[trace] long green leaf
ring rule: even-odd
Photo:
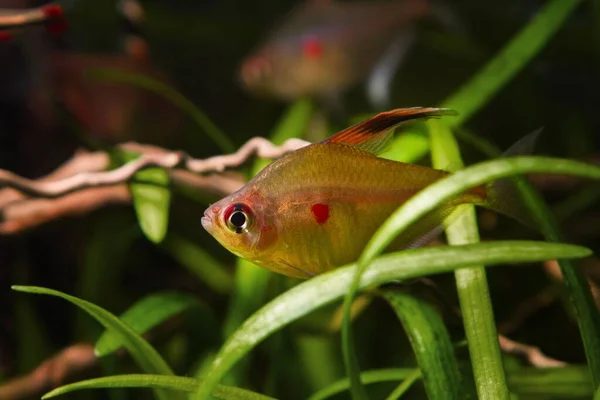
[[[485,65],[468,81],[441,103],[443,107],[452,108],[459,111],[460,115],[449,122],[452,127],[457,127],[463,124],[481,109],[541,51],[544,46],[559,29],[563,23],[582,0],[552,0],[523,28],[513,36],[500,52]],[[418,160],[427,154],[427,148],[421,147],[422,152],[412,154],[413,159]]]
[[[168,291],[170,292],[160,292],[151,294],[141,299],[126,311],[119,317],[122,322],[126,324],[138,334],[144,333],[173,316],[191,307],[200,305],[198,300],[190,294]],[[118,334],[113,330],[106,330],[97,341],[95,347],[95,352],[98,357],[103,357],[119,349],[122,345],[122,341]]]
[[[586,278],[576,269],[574,264],[567,260],[558,260],[559,266],[569,293],[570,299],[574,307],[587,359],[591,370],[593,383],[595,388],[600,387],[600,316]],[[525,202],[531,212],[537,220],[546,239],[551,242],[558,242],[564,240],[555,218],[538,192],[529,184],[522,180],[519,183],[519,188]]]
[[[484,266],[472,266],[468,268],[459,269],[455,273],[455,278],[471,362],[478,395],[483,399],[508,399],[510,395],[506,382],[497,335],[490,295]],[[453,166],[457,169],[464,166],[458,145],[452,133],[447,126],[444,121],[430,121],[431,150],[433,166],[437,168]],[[474,205],[464,206],[469,209],[458,221],[446,228],[447,241],[451,244],[475,243],[479,241],[479,235]]]
[[[387,400],[396,400],[400,398],[404,393],[408,391],[417,380],[422,377],[421,370],[414,370],[407,378],[394,389],[386,399]]]
[[[193,399],[206,399],[215,386],[232,366],[236,362],[267,336],[293,321],[328,303],[338,299],[345,294],[356,273],[356,265],[352,264],[315,277],[292,288],[271,301],[245,321],[241,327],[231,335],[216,356],[207,372],[198,378],[203,382]],[[374,260],[370,268],[363,274],[359,283],[360,288],[393,280],[404,279],[450,271],[459,266],[483,263],[489,266],[509,262],[530,262],[558,258],[584,257],[590,254],[589,250],[578,246],[551,244],[541,242],[489,242],[484,244],[414,249],[386,255]]]
[[[66,385],[53,390],[42,397],[42,399],[47,399],[76,391],[87,389],[135,388],[143,388],[166,389],[187,392],[191,392],[196,389],[198,385],[198,381],[192,378],[163,375],[137,374],[130,374],[128,375],[119,375],[86,380]],[[275,400],[271,397],[267,396],[241,388],[219,385],[215,389],[212,394],[215,398],[226,400]]]
[[[29,293],[49,295],[59,297],[79,307],[88,313],[107,329],[115,333],[120,339],[131,355],[144,372],[165,375],[173,375],[172,370],[156,350],[130,327],[118,319],[116,316],[96,305],[61,292],[45,288],[30,286],[12,286],[13,290]],[[173,398],[161,391],[157,391],[157,396],[162,399]]]
[[[600,180],[600,167],[572,160],[548,157],[520,156],[483,162],[466,168],[455,173],[434,183],[408,200],[391,215],[378,230],[366,246],[361,258],[361,264],[370,261],[384,250],[399,233],[443,203],[468,190],[479,185],[502,178],[537,173],[576,175],[591,179]]]
[[[465,399],[467,395],[462,388],[458,364],[454,354],[454,349],[447,330],[442,320],[434,308],[422,299],[400,291],[385,290],[383,296],[394,310],[401,322],[410,342],[420,370],[429,400],[440,399]]]
[[[569,291],[574,308],[577,312],[580,331],[591,371],[595,388],[600,384],[600,315],[597,310],[590,288],[585,279],[569,260],[559,260],[559,265],[565,282]],[[518,188],[524,201],[530,212],[538,222],[542,232],[547,240],[553,242],[560,242],[563,238],[557,223],[558,215],[555,217],[535,188],[523,179],[518,179]],[[462,131],[459,136],[477,147],[486,155],[494,157],[499,155],[500,151],[488,141]],[[584,206],[589,200],[585,195],[595,198],[600,188],[594,186],[585,191],[582,199],[578,199],[576,207]]]
[[[583,0],[552,0],[522,29],[506,44],[500,52],[471,79],[457,91],[442,103],[444,107],[452,108],[459,111],[460,115],[449,122],[453,126],[461,125],[480,109],[486,105],[496,93],[500,91],[518,72],[524,68],[559,29],[566,19]]]
[[[160,95],[188,114],[191,118],[219,147],[223,152],[231,152],[235,151],[235,147],[233,143],[200,109],[184,96],[167,85],[151,77],[139,74],[111,68],[94,68],[87,71],[90,78],[103,81],[123,83],[132,85]]]
[[[520,396],[537,396],[547,398],[590,398],[593,394],[593,386],[589,368],[586,366],[579,366],[571,365],[566,367],[554,368],[546,368],[522,367],[507,373],[508,383],[511,391]]]
[[[411,368],[399,368],[397,369],[382,369],[363,371],[361,374],[361,381],[367,384],[395,381],[400,381],[410,376],[416,370]],[[348,378],[343,378],[320,390],[312,395],[308,400],[323,400],[337,394],[349,389],[350,383]]]
[[[415,222],[445,202],[471,188],[500,178],[531,173],[549,173],[578,175],[594,179],[600,179],[600,168],[583,163],[564,159],[544,157],[516,157],[485,162],[469,167],[436,182],[412,197],[396,210],[382,225],[367,244],[357,264],[356,274],[344,299],[344,314],[345,322],[342,332],[343,352],[348,374],[355,388],[360,387],[360,382],[352,381],[352,376],[356,376],[359,369],[355,359],[351,344],[352,340],[349,326],[350,308],[362,275],[371,261],[389,245],[395,237]]]

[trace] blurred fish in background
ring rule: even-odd
[[[141,27],[144,21],[144,12],[137,0],[119,0],[116,4],[122,30],[120,49],[116,52],[108,53],[86,52],[74,50],[69,46],[51,51],[46,60],[49,83],[58,101],[76,121],[85,134],[111,143],[132,140],[163,145],[168,145],[172,143],[164,132],[173,131],[179,119],[176,110],[160,96],[127,83],[116,83],[101,81],[90,78],[89,73],[95,69],[113,69],[150,78],[169,85],[169,79],[153,61],[149,47]]]
[[[415,24],[426,17],[433,16],[445,25],[456,26],[451,14],[445,8],[426,0],[397,0],[368,2],[364,1],[344,2],[337,0],[306,0],[290,12],[265,41],[242,62],[239,72],[239,77],[243,87],[252,93],[286,101],[290,101],[302,97],[317,98],[333,108],[340,108],[339,97],[348,88],[367,78],[367,95],[372,105],[379,110],[390,106],[390,84],[398,68],[402,63],[415,40]]]

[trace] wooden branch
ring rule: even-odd
[[[502,335],[499,335],[499,343],[502,350],[507,353],[522,356],[533,366],[540,368],[548,368],[559,367],[567,365],[565,362],[548,357],[541,352],[539,348],[514,341]]]
[[[235,153],[208,158],[203,160],[191,158],[184,153],[178,151],[148,152],[116,169],[110,171],[90,173],[84,172],[59,180],[32,180],[24,178],[5,170],[0,170],[0,185],[12,188],[31,196],[53,198],[66,195],[75,191],[95,187],[109,186],[127,182],[139,171],[151,167],[160,167],[168,169],[183,168],[191,172],[204,174],[223,171],[228,168],[238,167],[254,154],[263,158],[278,158],[289,152],[310,144],[300,139],[290,139],[281,146],[276,146],[267,140],[259,137],[250,140]],[[124,148],[134,146],[130,144]]]
[[[224,172],[226,169],[238,167],[247,161],[253,155],[271,159],[280,157],[291,151],[306,146],[309,142],[297,139],[288,140],[281,146],[276,146],[264,138],[253,138],[232,154],[216,156],[202,160],[192,158],[180,151],[172,151],[155,146],[130,142],[119,145],[122,149],[141,153],[140,157],[114,170],[106,171],[110,164],[110,156],[103,152],[78,151],[66,162],[50,174],[35,180],[24,178],[6,170],[0,170],[0,235],[15,234],[60,218],[83,215],[100,208],[112,205],[127,204],[131,203],[131,195],[126,184],[139,171],[145,168],[156,166],[168,169],[173,186],[195,190],[222,197],[237,191],[245,182],[243,176]]]
[[[9,381],[0,386],[0,399],[6,399],[17,400],[38,397],[44,393],[69,381],[76,374],[89,370],[97,365],[98,360],[95,355],[93,346],[86,344],[77,344],[67,348],[44,362],[27,375]]]

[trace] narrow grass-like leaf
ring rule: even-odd
[[[187,239],[175,234],[170,234],[165,240],[163,245],[174,258],[213,290],[218,293],[223,294],[230,293],[233,286],[233,278],[216,259],[203,249]]]
[[[169,176],[166,170],[161,168],[148,168],[135,174],[133,180],[130,184],[130,188],[132,195],[134,208],[141,228],[146,237],[154,243],[160,243],[164,238],[168,229],[169,213],[171,194],[169,188]]]
[[[456,109],[460,112],[459,116],[449,121],[450,126],[458,126],[462,124],[480,109],[486,105],[492,97],[508,83],[524,66],[528,64],[558,30],[569,15],[583,0],[552,0],[540,11],[535,15],[533,19],[510,40],[498,54],[471,79],[457,91],[442,103],[444,107]]]
[[[507,378],[510,390],[519,396],[528,397],[536,396],[542,398],[589,398],[594,394],[590,371],[587,366],[573,366],[575,365],[557,368],[545,368],[523,367],[507,373]]]
[[[187,392],[192,392],[198,385],[197,379],[175,376],[143,374],[129,374],[127,375],[119,375],[86,380],[66,385],[53,390],[42,397],[42,399],[47,399],[76,391],[88,389],[134,388],[142,388],[165,389]],[[219,385],[215,389],[212,394],[216,398],[226,400],[275,400],[271,397],[267,396],[241,388]]]
[[[379,383],[381,382],[400,381],[407,378],[416,371],[418,372],[418,369],[406,368],[399,368],[395,369],[385,369],[369,370],[361,372],[361,381],[365,384]],[[320,390],[312,395],[308,400],[323,400],[333,396],[349,389],[350,383],[348,378],[343,378]]]
[[[396,210],[382,225],[367,244],[357,263],[356,275],[350,285],[344,300],[345,314],[345,323],[342,332],[342,347],[348,374],[354,387],[360,387],[360,382],[352,381],[352,376],[356,376],[359,369],[355,359],[353,350],[351,332],[348,322],[352,301],[358,289],[358,282],[371,261],[389,245],[395,237],[421,218],[445,202],[473,187],[504,177],[521,175],[528,173],[544,173],[571,174],[600,180],[600,168],[588,164],[564,159],[545,157],[516,157],[484,162],[459,171],[434,183],[411,198]]]
[[[180,292],[165,291],[151,294],[141,299],[120,316],[120,320],[126,324],[138,334],[144,333],[173,316],[193,306],[199,305],[198,301],[193,295]],[[98,357],[103,357],[119,349],[122,345],[122,341],[118,334],[113,330],[106,330],[97,341],[95,347],[95,352]]]
[[[578,323],[586,355],[592,375],[594,388],[598,388],[600,384],[600,316],[586,278],[576,269],[574,264],[566,260],[557,260],[577,316]],[[563,238],[555,218],[550,211],[539,193],[529,184],[520,179],[519,184],[520,192],[531,213],[538,222],[547,241],[554,242],[561,242]]]
[[[12,286],[13,290],[29,293],[49,295],[59,297],[81,308],[93,317],[107,329],[111,330],[118,336],[133,358],[144,372],[165,375],[174,375],[171,369],[157,351],[144,339],[131,328],[118,319],[116,316],[96,305],[61,292],[45,288],[30,286]],[[159,398],[164,399],[173,398],[161,391],[155,392]]]
[[[559,29],[563,23],[571,13],[583,0],[566,1],[562,0],[552,0],[523,28],[511,38],[498,54],[485,65],[467,82],[444,101],[441,106],[458,110],[461,115],[449,121],[450,126],[457,127],[463,124],[472,116],[483,107],[542,50],[544,46]],[[427,148],[421,147],[422,153],[413,152],[412,156],[416,161],[427,154]]]
[[[462,388],[459,368],[448,332],[442,320],[434,308],[424,300],[401,291],[385,290],[383,296],[393,309],[400,320],[412,346],[423,380],[429,400],[440,399],[448,400],[453,399],[461,400],[467,398],[466,394]]]
[[[576,311],[578,316],[578,322],[587,357],[592,373],[595,388],[600,384],[600,315],[597,310],[590,288],[585,279],[569,260],[559,260],[559,265]],[[517,179],[518,188],[524,201],[530,212],[538,222],[541,230],[548,241],[555,242],[561,242],[563,238],[556,220],[560,218],[554,216],[539,193],[526,181],[522,179]],[[501,152],[486,140],[461,131],[460,137],[468,141],[490,156],[496,156]],[[600,190],[595,186],[586,190],[587,197],[583,196],[568,207],[572,210],[586,204],[590,199],[586,197],[595,198]],[[563,213],[561,217],[567,217]]]
[[[404,393],[408,391],[417,380],[422,377],[421,371],[417,369],[412,372],[408,377],[394,389],[386,399],[387,400],[396,400],[400,398]]]
[[[206,399],[232,365],[270,334],[316,309],[338,299],[345,294],[356,273],[356,265],[352,264],[315,277],[296,286],[277,297],[247,319],[238,330],[231,335],[213,360],[212,364],[200,378],[202,384],[193,399]],[[457,267],[465,265],[485,264],[489,266],[510,262],[530,262],[558,258],[585,257],[592,253],[587,249],[579,246],[538,242],[520,242],[509,241],[459,246],[445,246],[415,249],[385,255],[373,261],[370,268],[360,277],[359,288],[394,280],[411,278],[450,271]]]
[[[164,97],[190,116],[193,121],[218,145],[221,150],[228,153],[235,151],[235,147],[233,143],[200,109],[184,96],[167,85],[151,77],[139,74],[116,69],[106,68],[96,68],[88,70],[88,74],[91,78],[96,80],[129,84],[149,91]]]
[[[600,180],[600,167],[585,163],[561,158],[530,156],[520,156],[483,162],[470,166],[432,184],[408,200],[393,213],[376,232],[366,247],[362,257],[363,262],[370,261],[384,250],[399,233],[446,201],[476,186],[502,178],[527,174],[541,173],[573,175],[591,179]]]
[[[455,278],[463,320],[477,392],[481,399],[508,399],[510,395],[507,385],[497,337],[498,333],[495,325],[494,316],[485,270],[483,266],[472,266],[468,268],[460,269],[455,272]],[[465,167],[456,140],[444,121],[430,121],[431,153],[434,167],[441,168],[452,166],[457,169]],[[479,235],[474,205],[463,206],[468,209],[456,222],[446,228],[447,241],[451,244],[475,243],[479,241]]]

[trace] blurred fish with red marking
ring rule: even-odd
[[[367,88],[370,101],[378,107],[384,107],[389,101],[389,86],[395,72],[414,40],[414,23],[429,14],[432,8],[427,0],[397,0],[370,2],[342,2],[338,0],[307,0],[291,11],[278,28],[271,33],[263,44],[243,61],[239,73],[242,84],[248,91],[287,101],[306,96],[317,97],[332,100],[344,90],[370,75]]]
[[[424,166],[403,163],[376,157],[386,148],[395,127],[408,121],[457,114],[451,110],[434,108],[408,108],[381,113],[370,119],[346,129],[321,142],[312,144],[291,153],[272,163],[238,191],[214,204],[206,210],[201,221],[203,227],[231,252],[269,270],[293,277],[306,278],[355,261],[372,235],[394,210],[418,192],[436,181],[449,175],[448,172]],[[442,229],[444,219],[462,204],[476,204],[504,214],[528,224],[527,214],[516,204],[510,182],[500,180],[493,183],[477,187],[447,202],[411,226],[395,240],[394,248],[412,247],[424,244]],[[522,140],[510,150],[511,155],[522,151],[532,140]]]
[[[51,3],[36,8],[26,9],[0,9],[0,42],[7,42],[11,41],[15,38],[15,34],[19,33],[24,28],[36,26],[43,26],[47,32],[53,35],[58,35],[62,33],[66,30],[66,21],[64,17],[64,11],[61,5]]]

